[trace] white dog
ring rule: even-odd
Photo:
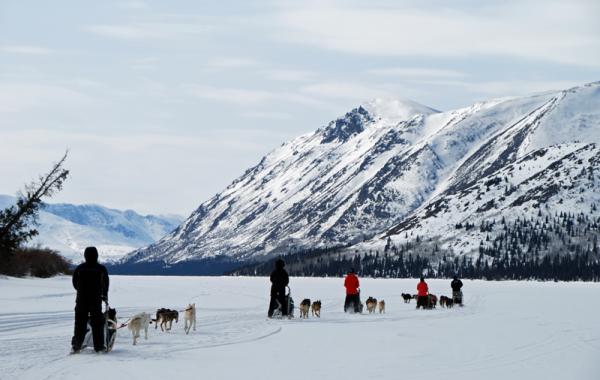
[[[196,331],[196,312],[195,303],[191,304],[189,304],[187,308],[184,310],[184,329],[187,335],[188,333],[189,335],[190,329],[194,328],[193,329],[193,331]]]
[[[128,323],[128,329],[132,332],[133,340],[133,345],[136,345],[137,341],[137,337],[139,339],[141,330],[143,329],[145,333],[145,339],[148,339],[148,327],[152,320],[150,314],[144,312],[134,315]]]

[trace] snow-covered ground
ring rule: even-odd
[[[291,285],[296,305],[305,297],[323,300],[322,319],[270,320],[266,318],[269,284],[267,278],[145,277],[112,276],[110,303],[117,308],[122,323],[135,312],[152,312],[158,307],[182,308],[190,301],[198,306],[198,329],[186,337],[181,320],[169,334],[151,329],[149,339],[133,347],[127,329],[120,329],[113,353],[98,355],[89,350],[79,355],[68,355],[73,319],[74,294],[68,276],[43,280],[0,278],[0,379],[156,379],[173,378],[234,379],[487,379],[600,379],[600,301],[600,284],[575,283],[499,282],[465,281],[465,308],[428,310],[415,310],[415,303],[404,304],[399,294],[414,291],[416,280],[362,280],[362,298],[373,296],[386,301],[387,313],[383,315],[345,315],[342,311],[344,292],[341,279],[292,278]],[[430,287],[434,294],[449,295],[449,281],[431,280]]]

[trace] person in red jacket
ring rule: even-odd
[[[416,308],[423,307],[424,309],[428,307],[428,286],[423,277],[421,277],[419,282],[417,286],[417,304]]]
[[[359,313],[361,304],[360,299],[359,282],[358,278],[355,273],[354,268],[352,268],[345,278],[344,285],[346,289],[346,297],[344,305],[344,311],[347,312],[352,305],[354,313]]]

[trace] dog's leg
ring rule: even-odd
[[[193,331],[196,331],[196,318],[194,314],[193,321]]]

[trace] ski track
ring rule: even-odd
[[[0,316],[0,379],[77,379],[85,368],[96,368],[104,362],[111,368],[118,368],[119,378],[153,378],[153,371],[142,376],[134,370],[137,363],[157,362],[166,364],[184,359],[194,360],[204,358],[216,350],[230,352],[264,350],[294,336],[292,345],[302,346],[316,339],[340,339],[335,331],[371,331],[359,337],[359,341],[367,342],[370,334],[385,331],[383,343],[398,348],[398,352],[388,352],[382,347],[380,359],[383,364],[391,353],[395,361],[409,365],[403,377],[408,379],[467,378],[500,378],[499,373],[516,374],[536,368],[543,370],[538,363],[552,363],[564,355],[579,355],[583,357],[596,357],[600,351],[600,332],[597,325],[588,325],[569,319],[548,318],[548,307],[539,313],[514,310],[498,303],[510,294],[531,286],[536,294],[552,300],[552,289],[545,289],[546,284],[492,284],[481,282],[466,283],[465,307],[439,308],[429,311],[415,310],[415,301],[404,304],[397,289],[390,289],[389,284],[398,284],[392,281],[365,280],[371,287],[373,296],[385,294],[387,313],[352,315],[342,313],[343,298],[338,283],[332,292],[323,290],[340,279],[295,279],[303,285],[298,287],[304,294],[325,293],[321,318],[282,320],[270,320],[265,317],[268,297],[267,279],[202,279],[195,289],[203,286],[210,287],[209,291],[189,293],[189,299],[198,303],[198,328],[187,337],[183,330],[183,318],[167,333],[150,325],[148,341],[142,337],[134,347],[128,328],[119,329],[114,351],[106,355],[98,355],[88,349],[78,355],[67,355],[73,326],[73,297],[61,303],[65,310],[42,311],[44,304],[31,304],[33,298],[53,302],[66,297],[66,292],[57,298],[47,294],[27,295],[7,300],[16,310],[4,309]],[[490,349],[473,337],[464,337],[473,347],[472,351],[453,360],[455,354],[432,354],[430,347],[420,339],[423,330],[432,331],[427,337],[432,345],[451,344],[457,337],[447,326],[474,326],[475,330],[489,324],[490,318],[497,329],[496,341],[487,342],[496,348]],[[151,312],[161,305],[145,302],[140,306],[117,307],[119,322],[124,322],[136,312]],[[154,282],[177,282],[177,278],[147,279],[129,291],[126,298],[134,305],[135,292]],[[376,366],[368,369],[369,377],[396,378],[398,373]],[[599,296],[600,287],[593,283],[582,297]],[[546,369],[537,376],[527,376],[532,379],[552,379],[552,371]],[[302,354],[296,353],[288,365],[294,367],[302,365]],[[518,325],[528,326],[510,339],[503,339]],[[333,365],[330,372],[323,373],[322,378],[339,378]],[[571,289],[566,285],[561,294],[579,294],[581,289]],[[170,288],[166,288],[150,299],[164,299]],[[258,369],[246,374],[248,379],[260,378]],[[403,342],[412,342],[414,349],[401,350]],[[134,284],[124,277],[115,282],[129,285]],[[181,293],[186,288],[175,284],[172,289]],[[171,302],[183,307],[186,303],[174,298]],[[401,280],[401,284],[413,285],[414,280]],[[591,379],[586,372],[575,378]],[[302,299],[293,295],[297,307]],[[487,336],[491,333],[487,330],[477,332]],[[44,280],[24,280],[43,284]],[[235,285],[235,280],[249,285]],[[410,327],[419,325],[419,332]],[[42,284],[38,292],[45,293]]]

